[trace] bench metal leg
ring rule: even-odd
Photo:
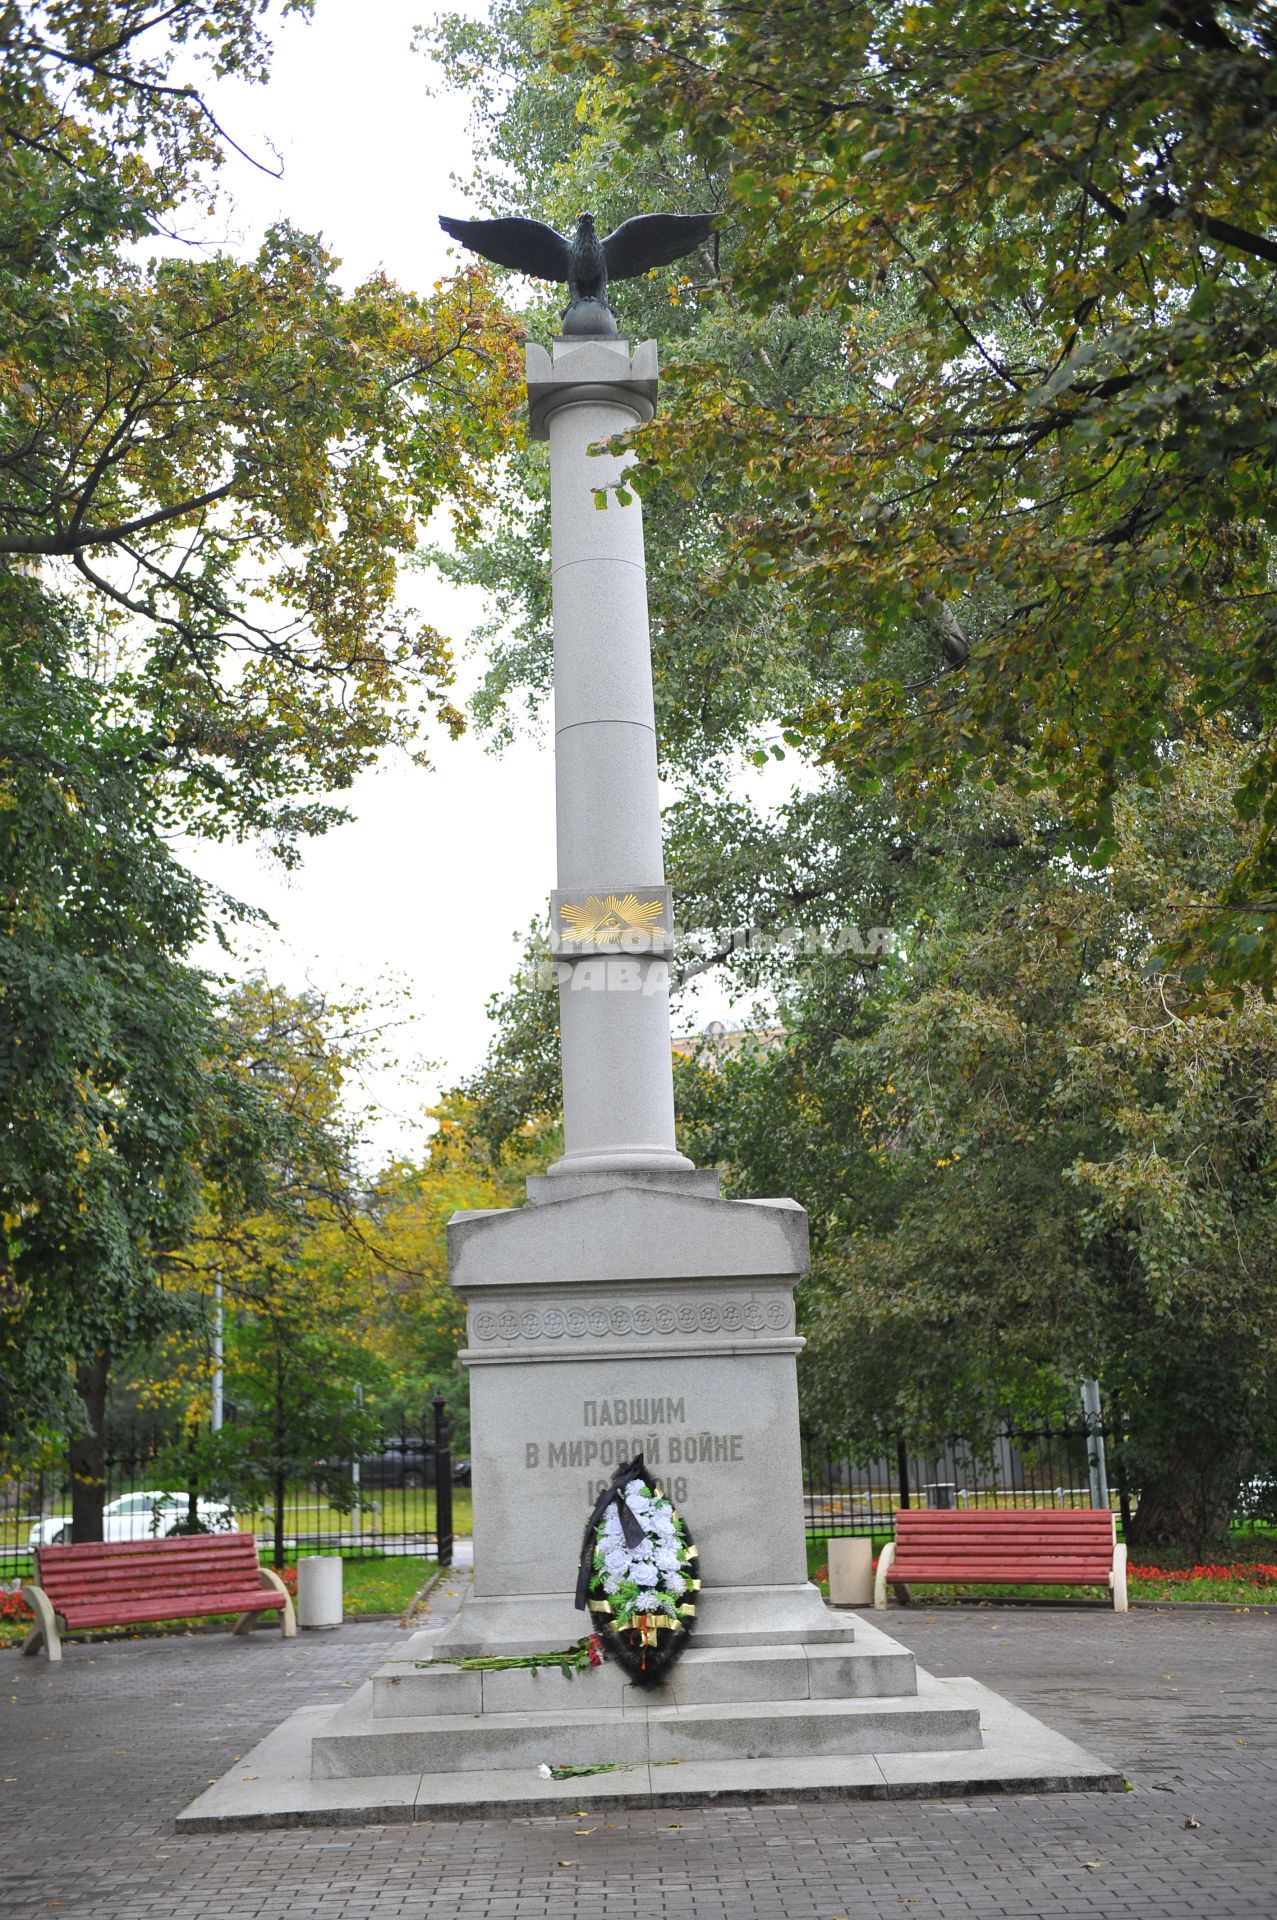
[[[260,1579],[263,1585],[277,1589],[281,1599],[281,1629],[283,1637],[288,1638],[296,1637],[297,1631],[296,1616],[292,1600],[283,1581],[273,1569],[259,1568]]]
[[[261,1586],[279,1591],[280,1603],[279,1607],[281,1630],[284,1638],[296,1637],[297,1632],[296,1619],[292,1601],[283,1582],[272,1569],[258,1568]],[[239,1615],[232,1632],[241,1635],[248,1632],[259,1617],[259,1612],[253,1611]]]
[[[1127,1576],[1127,1547],[1119,1543],[1114,1546],[1112,1581],[1114,1612],[1124,1613],[1128,1611]]]
[[[23,1654],[34,1654],[42,1641],[46,1659],[55,1662],[62,1661],[62,1651],[56,1612],[43,1589],[34,1583],[24,1583],[22,1587],[23,1597],[36,1615],[36,1622],[21,1646]]]
[[[887,1582],[889,1570],[895,1556],[895,1542],[889,1542],[883,1547],[878,1563],[875,1581],[874,1598],[874,1610],[885,1610],[887,1606]]]

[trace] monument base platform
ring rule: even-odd
[[[410,1636],[348,1702],[298,1710],[187,1808],[177,1824],[195,1830],[530,1815],[589,1806],[665,1807],[773,1800],[945,1796],[990,1792],[1109,1791],[1123,1784],[1111,1768],[972,1680],[938,1680],[916,1668],[913,1655],[869,1620],[844,1618],[842,1639],[764,1646],[689,1646],[658,1689],[640,1690],[612,1663],[569,1676],[544,1668],[466,1669],[450,1649],[451,1635],[476,1602],[471,1596],[450,1623]],[[542,1777],[542,1765],[606,1767],[561,1781]]]
[[[179,1830],[196,1831],[542,1816],[584,1809],[664,1808],[815,1800],[949,1798],[996,1793],[1099,1792],[1122,1791],[1123,1779],[1112,1768],[972,1679],[922,1679],[955,1706],[978,1714],[980,1746],[950,1750],[723,1760],[696,1758],[628,1763],[611,1772],[555,1781],[528,1767],[486,1767],[459,1771],[409,1770],[395,1775],[314,1778],[311,1769],[313,1743],[334,1717],[329,1706],[301,1708],[204,1792],[177,1819]]]

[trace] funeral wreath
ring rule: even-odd
[[[642,1686],[655,1686],[685,1645],[696,1615],[696,1597],[701,1585],[697,1572],[697,1553],[686,1524],[658,1483],[651,1478],[641,1454],[618,1467],[609,1487],[599,1497],[587,1523],[583,1540],[576,1598],[578,1608],[588,1608],[606,1651]]]

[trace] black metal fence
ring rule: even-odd
[[[179,1484],[163,1464],[190,1435],[152,1428],[113,1433],[105,1458],[105,1537],[134,1538],[186,1529],[193,1501],[199,1522],[212,1528],[238,1526],[255,1532],[264,1559],[273,1557],[277,1542],[290,1565],[299,1555],[335,1551],[349,1557],[421,1556],[452,1564],[454,1535],[454,1492],[468,1500],[469,1461],[453,1459],[443,1401],[436,1398],[417,1424],[390,1436],[335,1478],[318,1462],[314,1477],[289,1477],[279,1509],[271,1498],[241,1502]],[[809,1535],[891,1533],[900,1506],[1011,1508],[1089,1506],[1101,1494],[1092,1477],[1105,1458],[1113,1482],[1110,1503],[1130,1514],[1120,1475],[1120,1437],[1111,1429],[1080,1421],[1030,1426],[1007,1420],[983,1448],[958,1440],[930,1453],[915,1451],[902,1436],[886,1438],[879,1456],[863,1461],[807,1432],[803,1435],[804,1517]],[[0,1478],[0,1580],[11,1581],[31,1572],[33,1545],[70,1537],[70,1480],[64,1461]]]
[[[453,1458],[444,1403],[440,1397],[425,1410],[420,1424],[389,1436],[355,1462],[316,1462],[312,1475],[287,1475],[280,1503],[271,1494],[230,1498],[210,1487],[186,1485],[172,1467],[173,1459],[196,1438],[189,1427],[176,1432],[155,1424],[111,1432],[105,1452],[103,1534],[106,1539],[134,1539],[190,1530],[191,1518],[213,1531],[238,1527],[255,1533],[263,1561],[273,1559],[278,1545],[288,1565],[304,1554],[339,1553],[347,1557],[422,1556],[451,1565],[454,1545],[454,1490],[469,1487],[469,1461]],[[71,1540],[71,1483],[65,1456],[0,1476],[0,1582],[29,1576],[35,1546]]]
[[[895,1512],[902,1507],[981,1508],[1085,1507],[1108,1504],[1127,1513],[1126,1491],[1120,1482],[1120,1437],[1111,1428],[1081,1420],[1030,1426],[1006,1419],[984,1447],[956,1439],[932,1452],[915,1452],[903,1436],[884,1436],[881,1453],[869,1460],[852,1459],[846,1450],[807,1432],[803,1437],[805,1527],[811,1535],[892,1532]]]

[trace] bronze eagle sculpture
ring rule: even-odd
[[[568,285],[569,304],[563,315],[564,333],[615,335],[617,318],[608,301],[609,281],[634,277],[684,256],[709,237],[715,224],[713,215],[647,214],[628,219],[602,240],[597,234],[593,215],[583,212],[570,239],[541,221],[517,216],[467,221],[441,215],[439,224],[447,234],[483,257],[526,274]]]

